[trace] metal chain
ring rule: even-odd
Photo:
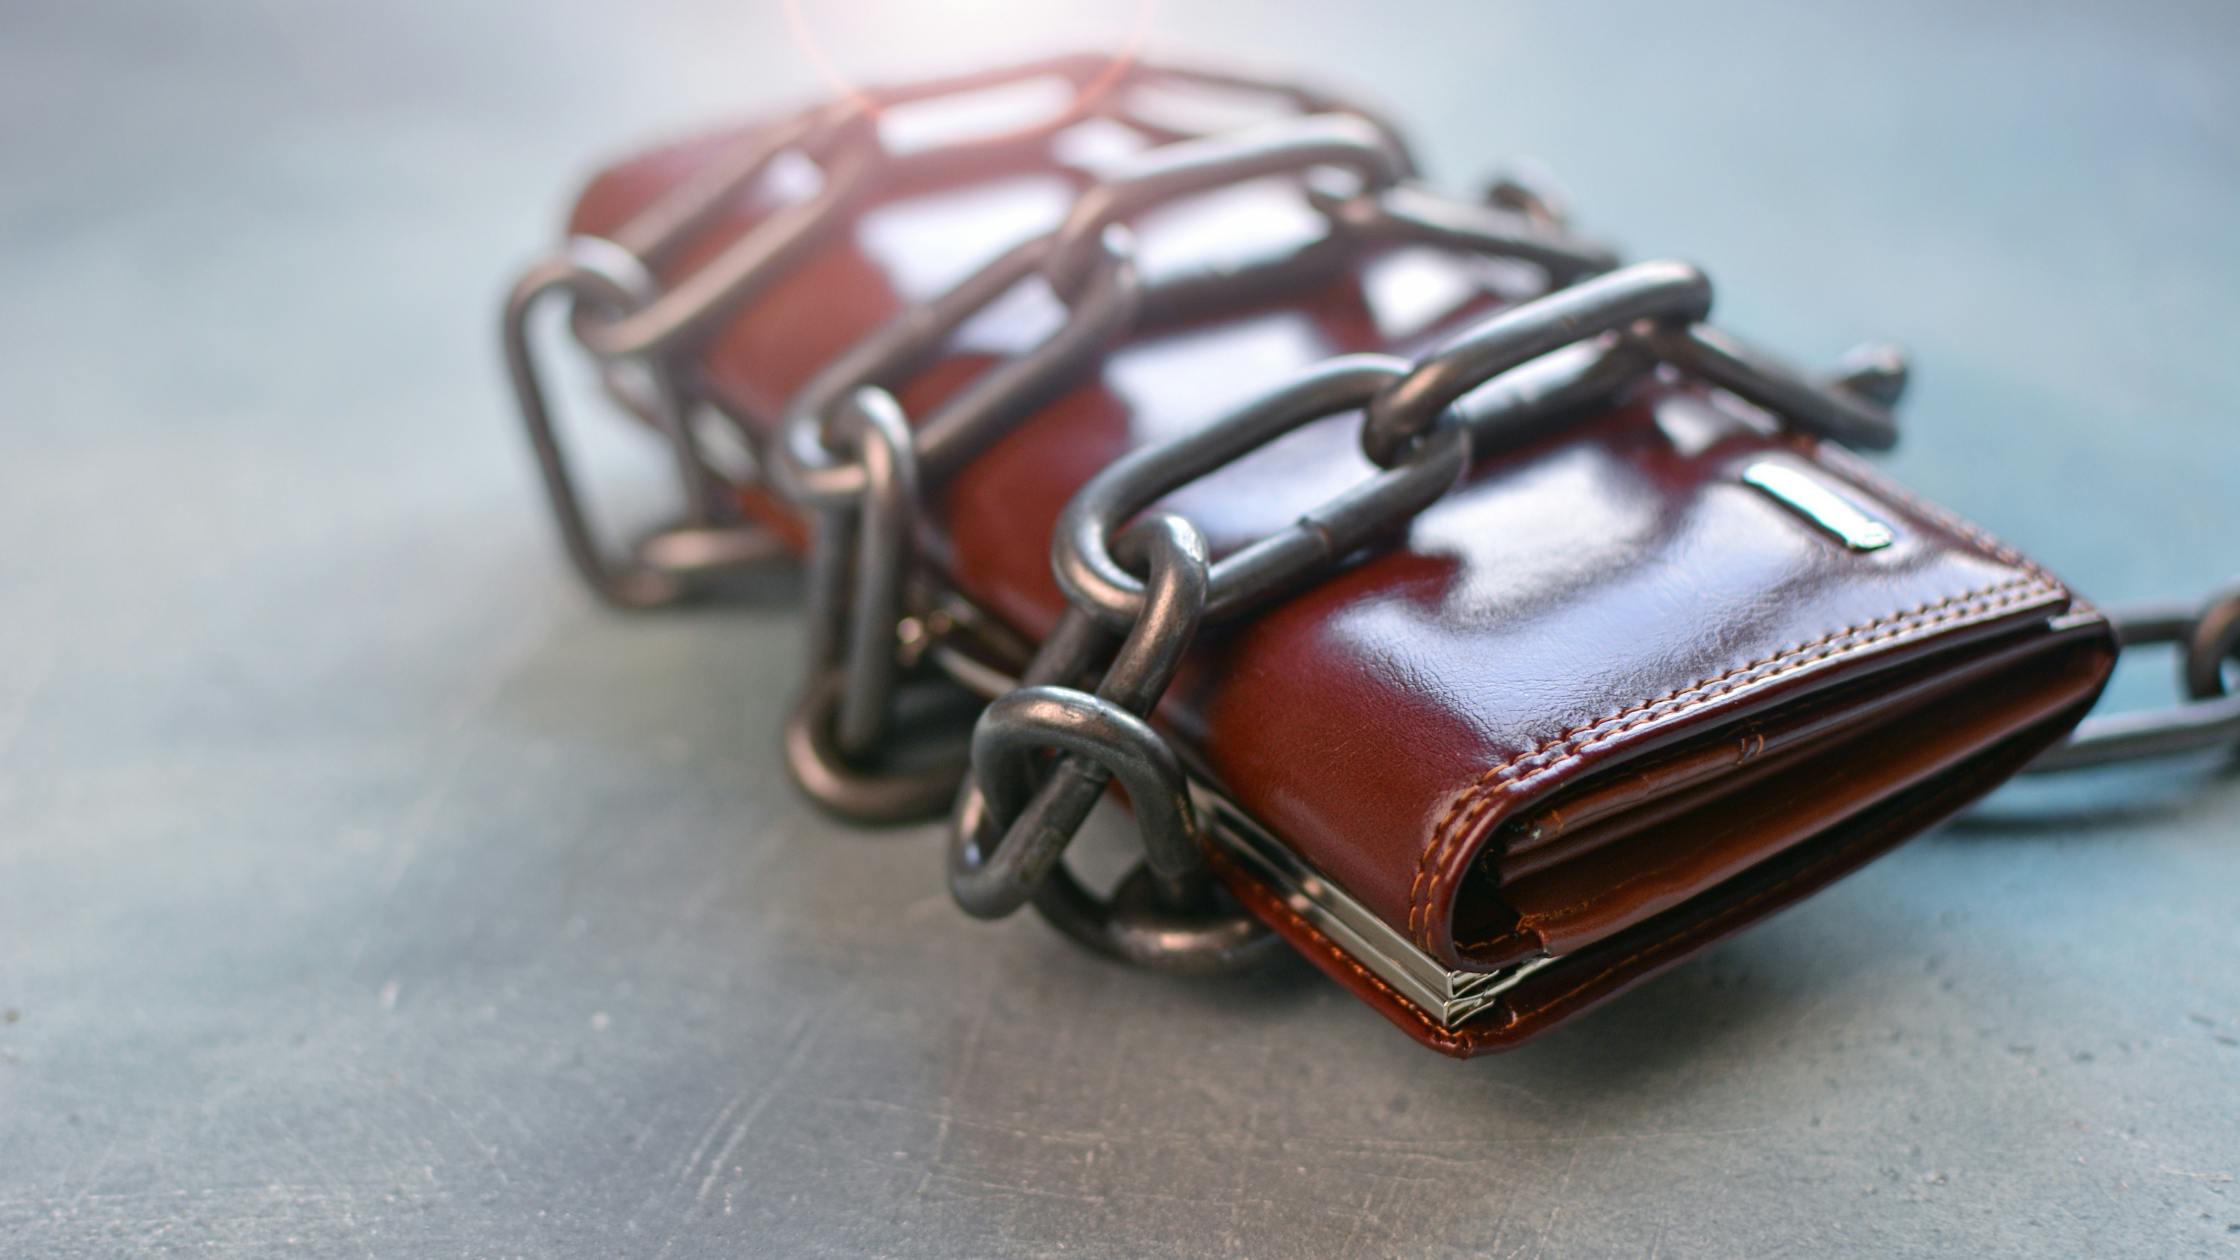
[[[906,312],[829,364],[789,405],[770,453],[773,479],[780,492],[812,517],[807,621],[810,694],[789,719],[786,760],[796,782],[828,808],[864,822],[893,822],[940,815],[954,797],[962,763],[897,772],[878,764],[894,701],[902,590],[912,568],[917,515],[923,492],[1052,395],[1130,323],[1142,299],[1140,277],[1127,254],[1107,250],[1055,333],[1027,353],[988,369],[915,428],[906,421],[892,391],[967,320],[1039,270],[1052,248],[1048,237],[1013,248],[934,301]],[[835,424],[867,413],[889,418],[875,460]],[[884,467],[909,470],[906,486]]]
[[[1707,325],[1713,292],[1702,272],[1676,261],[1631,264],[1571,230],[1561,194],[1525,173],[1497,180],[1477,202],[1445,197],[1420,183],[1402,137],[1367,109],[1315,89],[1207,70],[1069,57],[877,92],[804,112],[755,134],[604,239],[579,237],[523,277],[505,307],[505,351],[514,385],[569,557],[597,592],[626,607],[668,604],[778,550],[775,534],[737,518],[737,490],[702,454],[676,367],[681,355],[815,250],[856,206],[912,177],[967,178],[1043,163],[1058,132],[1093,116],[1124,124],[1152,143],[1086,180],[1056,228],[1007,250],[934,299],[902,312],[829,363],[788,404],[759,460],[774,489],[810,520],[808,684],[786,727],[786,765],[808,795],[846,817],[887,823],[950,812],[949,884],[968,913],[999,918],[1029,903],[1060,929],[1108,955],[1170,969],[1215,971],[1257,959],[1273,938],[1210,878],[1182,763],[1148,719],[1202,625],[1242,616],[1300,587],[1439,501],[1478,459],[1554,432],[1666,366],[1724,389],[1800,430],[1852,447],[1889,448],[1908,372],[1895,348],[1865,346],[1813,378]],[[1120,457],[1080,489],[1056,524],[1052,567],[1072,606],[1015,679],[951,641],[967,610],[933,603],[914,551],[926,494],[1068,387],[1132,330],[1336,278],[1367,247],[1396,243],[1520,260],[1546,274],[1546,294],[1474,321],[1417,359],[1355,353],[1316,365],[1200,430]],[[618,561],[597,538],[560,445],[529,328],[534,309],[559,296],[610,392],[668,442],[683,489],[683,520]],[[1162,497],[1306,424],[1356,410],[1373,474],[1286,527],[1211,563],[1201,531],[1172,512],[1137,517]],[[2116,618],[2123,643],[2181,643],[2185,706],[2089,720],[2031,773],[2215,746],[2240,747],[2240,702],[2226,671],[2240,656],[2240,587],[2193,611],[2157,610]],[[1146,276],[1125,224],[1174,200],[1277,176],[1293,179],[1328,230],[1285,254]],[[992,365],[916,424],[896,398],[972,317],[1027,284],[1045,285],[1065,309],[1057,328],[1030,350]],[[877,126],[885,109],[1054,76],[1075,92],[1066,108],[1028,128],[905,154],[888,150]],[[925,660],[985,699],[964,761],[909,762],[889,756],[905,672]],[[1147,856],[1109,898],[1092,894],[1064,865],[1064,850],[1113,779],[1127,789]],[[821,176],[813,195],[770,212],[665,288],[657,278],[791,153]],[[1209,135],[1158,111],[1158,88],[1257,92],[1290,112],[1259,126]]]
[[[683,490],[683,528],[702,539],[700,551],[730,556],[736,567],[783,551],[771,532],[733,519],[717,501],[715,479],[688,420],[673,366],[675,348],[686,336],[708,326],[784,273],[840,221],[838,211],[868,188],[871,165],[859,139],[846,158],[820,168],[823,183],[815,196],[775,212],[724,248],[715,260],[666,291],[655,277],[656,268],[682,251],[717,214],[759,181],[785,153],[828,151],[843,133],[862,135],[851,110],[830,107],[798,115],[758,134],[622,225],[610,238],[576,237],[521,278],[507,300],[502,329],[510,378],[569,557],[595,591],[618,606],[645,607],[672,603],[698,590],[708,572],[681,572],[658,560],[671,529],[617,560],[599,540],[560,443],[533,339],[532,318],[549,297],[569,298],[569,325],[580,345],[603,367],[605,381],[669,444]],[[623,363],[639,366],[651,387],[629,394],[615,388]]]
[[[2220,748],[2240,753],[2240,698],[2229,675],[2240,662],[2240,584],[2219,592],[2198,608],[2164,606],[2119,610],[2111,615],[2121,649],[2163,644],[2180,646],[2179,684],[2185,700],[2176,706],[2144,712],[2089,716],[2063,742],[2025,767],[2024,774],[2038,774],[2173,756]]]
[[[1128,624],[1141,606],[1143,583],[1114,557],[1108,541],[1116,527],[1149,504],[1307,422],[1356,408],[1363,412],[1362,443],[1381,470],[1288,527],[1233,552],[1213,567],[1208,617],[1226,619],[1295,588],[1367,541],[1404,523],[1445,493],[1477,458],[1547,432],[1550,423],[1576,414],[1584,403],[1604,401],[1653,371],[1663,347],[1709,336],[1696,326],[1711,308],[1711,284],[1697,269],[1677,261],[1635,264],[1490,315],[1462,329],[1413,363],[1383,355],[1348,355],[1318,365],[1199,431],[1124,455],[1085,484],[1060,515],[1054,539],[1053,568],[1070,600],[1111,625]],[[1810,430],[1832,415],[1875,414],[1882,429],[1893,429],[1886,412],[1842,383],[1816,383],[1761,355],[1753,354],[1755,377],[1732,392]],[[1797,415],[1781,407],[1799,396],[1814,400]]]
[[[1100,953],[1140,965],[1189,972],[1225,971],[1253,964],[1278,945],[1268,928],[1230,903],[1209,871],[1183,767],[1166,741],[1143,719],[1175,674],[1206,608],[1209,576],[1205,538],[1180,516],[1159,513],[1132,526],[1120,543],[1149,570],[1145,605],[1092,693],[1061,684],[1085,675],[1110,642],[1110,632],[1076,608],[1060,620],[1014,690],[991,703],[973,728],[972,777],[958,797],[948,850],[950,889],[962,907],[979,918],[1002,918],[1030,901],[1049,922]],[[1145,858],[1108,899],[1095,896],[1063,865],[1062,854],[1113,778],[1125,788],[1145,846]],[[1043,765],[1041,753],[1062,753],[1054,765]]]

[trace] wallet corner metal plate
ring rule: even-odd
[[[1209,825],[1204,833],[1224,852],[1280,898],[1292,912],[1329,938],[1339,949],[1451,1031],[1492,1008],[1503,995],[1528,976],[1557,960],[1545,953],[1496,971],[1457,971],[1424,951],[1336,884],[1319,873],[1288,846],[1230,802],[1193,781],[1193,802]]]

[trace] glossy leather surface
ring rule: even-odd
[[[1682,382],[1660,382],[1567,433],[1486,463],[1388,546],[1200,645],[1158,715],[1198,771],[1426,952],[1459,969],[1494,969],[1544,949],[1565,957],[1462,1032],[1440,1029],[1255,888],[1239,894],[1335,976],[1426,1043],[1457,1054],[1509,1045],[1811,889],[1975,799],[2068,727],[2096,695],[2113,660],[2107,627],[2037,566],[1839,452],[1776,431],[1761,414]],[[1287,299],[1137,334],[1067,396],[1036,413],[933,495],[924,552],[962,593],[1021,632],[1039,636],[1063,608],[1047,560],[1050,525],[1075,488],[1120,452],[1189,430],[1324,357],[1353,350],[1416,350],[1465,313],[1532,291],[1529,272],[1413,250],[1368,257],[1352,276]],[[1070,193],[1065,177],[1039,169],[963,187],[908,189],[858,215],[834,242],[725,326],[691,362],[703,389],[737,415],[766,422],[819,365],[895,311],[935,293],[1008,243],[1057,221]],[[1352,416],[1313,425],[1169,499],[1208,533],[1217,554],[1281,525],[1367,473]],[[1140,223],[1147,257],[1296,228],[1304,211],[1280,184],[1176,209]],[[996,355],[1031,345],[1053,318],[1048,297],[1034,292],[969,325],[956,352],[898,393],[919,416]],[[1897,531],[1892,546],[1855,552],[1738,477],[1767,458],[1807,472]],[[685,145],[624,164],[598,179],[575,211],[575,231],[605,231],[705,160],[705,145]],[[1549,852],[1545,820],[1582,800],[1601,821]]]

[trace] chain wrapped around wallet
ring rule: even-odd
[[[1248,964],[1280,938],[1426,1045],[1460,1056],[1511,1046],[1833,879],[1966,805],[2018,771],[2240,742],[2240,700],[2227,694],[2240,596],[2121,621],[2122,640],[2181,643],[2188,704],[2079,723],[2113,669],[2119,630],[2034,562],[1887,480],[1845,448],[1887,448],[1905,364],[1880,348],[1810,378],[1710,326],[1711,284],[1685,263],[1626,264],[1578,232],[1545,181],[1503,178],[1478,199],[1433,192],[1398,134],[1369,109],[1303,85],[1087,55],[873,93],[644,154],[602,173],[577,205],[564,249],[524,277],[506,308],[507,358],[569,555],[604,598],[641,608],[717,591],[740,568],[807,552],[811,652],[784,746],[794,780],[823,806],[865,823],[950,816],[949,885],[965,911],[992,918],[1031,904],[1066,933],[1111,956],[1187,972]],[[530,324],[550,296],[617,401],[668,444],[682,482],[683,520],[624,551],[597,538],[555,432]],[[1061,860],[1086,815],[1116,780],[1142,832],[1143,864],[1105,895]],[[986,704],[962,741],[958,697]]]

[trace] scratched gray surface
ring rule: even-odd
[[[492,304],[591,159],[685,124],[813,91],[768,0],[587,6],[104,4],[0,13],[0,939],[0,1252],[9,1256],[1224,1255],[2179,1255],[2240,1246],[2240,782],[2193,766],[2006,793],[1983,825],[1949,829],[1521,1054],[1462,1066],[1424,1053],[1299,964],[1235,983],[1171,984],[1083,959],[1033,922],[968,924],[944,902],[931,832],[866,837],[822,821],[789,794],[771,754],[797,637],[783,588],[764,606],[631,618],[595,608],[561,571],[493,369]],[[2240,290],[2240,11],[2228,5],[1379,4],[1256,3],[1168,6],[1164,42],[1317,64],[1382,88],[1450,179],[1522,150],[1555,160],[1599,226],[1633,247],[1711,262],[1728,322],[1806,359],[1878,333],[1910,340],[1925,362],[1897,472],[2010,534],[2105,600],[2203,588],[2235,571]],[[943,26],[922,7],[848,0],[911,24],[885,61],[968,59],[975,39],[1110,22],[1086,7]]]

